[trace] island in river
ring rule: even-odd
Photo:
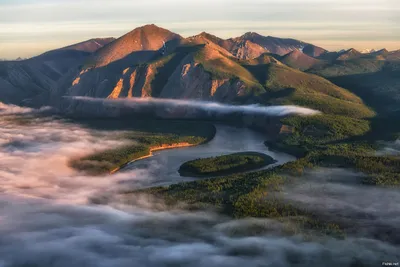
[[[255,170],[278,162],[271,157],[267,155],[261,153],[255,152],[242,152],[232,154],[206,158],[189,161],[181,165],[179,172],[181,176],[192,176],[190,177],[198,176],[212,176],[227,175]]]

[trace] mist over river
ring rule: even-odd
[[[0,267],[59,267],[82,266],[116,267],[139,266],[189,266],[193,267],[234,266],[380,266],[382,261],[400,261],[400,247],[392,243],[377,240],[372,237],[365,238],[349,236],[345,239],[326,237],[307,239],[300,235],[290,236],[284,234],[282,223],[271,219],[251,219],[237,220],[206,211],[196,212],[167,209],[159,199],[144,198],[135,206],[128,206],[114,197],[110,202],[99,205],[91,204],[90,198],[101,195],[117,195],[122,190],[185,181],[175,172],[183,161],[201,157],[232,153],[247,150],[262,152],[272,156],[281,164],[294,159],[286,154],[270,152],[263,144],[263,136],[250,130],[218,126],[216,138],[203,146],[156,152],[154,157],[133,163],[114,175],[90,176],[78,172],[68,166],[68,160],[112,147],[123,145],[126,141],[111,138],[119,131],[94,130],[59,118],[38,116],[37,111],[13,106],[0,105]],[[322,194],[315,194],[309,199],[304,197],[312,193],[304,186],[285,189],[285,195],[289,195],[288,199],[298,201],[303,205],[314,205],[321,202]],[[368,211],[369,207],[361,204],[366,195],[361,194],[359,199],[349,198],[354,192],[371,192],[367,190],[357,191],[356,185],[348,184],[342,192],[342,205],[338,209],[348,208],[343,203],[346,199],[353,201],[353,209]],[[390,213],[381,214],[398,222],[399,207],[391,206]],[[329,200],[335,200],[337,186],[325,191]],[[376,190],[374,199],[376,203],[380,201],[383,191]],[[396,191],[391,191],[391,198],[396,201],[399,195]],[[316,188],[317,179],[313,173],[312,186]],[[322,180],[329,187],[332,181]],[[256,234],[253,228],[264,229]]]

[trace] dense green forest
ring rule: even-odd
[[[190,161],[185,163],[180,167],[179,172],[182,176],[206,176],[227,175],[235,173],[243,172],[256,169],[272,164],[276,162],[273,158],[267,155],[261,153],[253,152],[242,152],[233,154],[201,159]]]
[[[233,174],[228,176],[172,185],[167,187],[152,188],[129,193],[124,196],[129,198],[136,194],[149,194],[165,200],[167,204],[173,206],[185,202],[188,209],[214,209],[227,215],[239,218],[254,217],[273,218],[283,222],[288,222],[287,227],[288,233],[295,234],[300,232],[304,234],[311,230],[341,238],[345,236],[349,227],[339,219],[329,218],[281,198],[284,188],[298,182],[307,181],[309,170],[317,169],[321,167],[340,168],[359,172],[362,178],[358,182],[360,186],[398,187],[400,183],[400,157],[395,155],[378,155],[377,151],[382,149],[381,140],[395,141],[399,136],[400,126],[395,117],[377,117],[366,119],[361,119],[338,115],[324,114],[311,117],[292,116],[281,119],[281,124],[293,127],[293,131],[288,134],[280,134],[274,139],[265,143],[269,148],[285,152],[297,156],[297,160],[269,170],[243,174]]]

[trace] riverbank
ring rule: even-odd
[[[144,122],[136,121],[134,125],[128,122],[114,125],[108,125],[107,130],[126,130],[116,135],[114,139],[127,141],[127,145],[98,152],[81,158],[70,160],[69,166],[73,168],[91,175],[95,175],[114,174],[132,162],[150,157],[154,151],[168,149],[201,145],[210,141],[216,136],[216,129],[213,124],[201,122],[173,121],[166,122],[154,121],[148,121]],[[127,123],[130,128],[124,128]]]
[[[171,145],[166,144],[158,146],[150,147],[149,152],[147,155],[134,159],[127,163],[126,163],[119,167],[115,169],[110,172],[111,175],[114,174],[125,167],[131,163],[144,159],[148,158],[153,156],[153,152],[163,150],[178,148],[191,147],[196,146],[201,144],[191,144],[187,142],[184,143],[183,143],[169,144]]]

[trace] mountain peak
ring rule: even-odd
[[[350,53],[359,53],[356,49],[352,48],[349,49],[345,52]]]
[[[339,56],[337,59],[338,60],[347,60],[357,58],[362,56],[362,53],[353,48],[351,48],[343,52],[339,52],[340,55]]]
[[[95,66],[100,67],[123,58],[134,52],[145,51],[149,52],[160,50],[167,42],[174,40],[178,42],[183,38],[179,35],[152,24],[148,24],[137,28],[119,38],[106,47],[99,49],[96,53]]]
[[[169,30],[162,28],[154,24],[147,24],[142,26],[141,26],[134,29],[129,32],[123,36],[121,37],[128,36],[134,34],[138,32],[152,33],[165,32],[170,32]]]
[[[375,52],[377,53],[384,54],[389,53],[389,52],[386,48],[382,48],[384,49],[381,49]]]
[[[259,37],[263,36],[255,32],[247,32],[241,36],[243,37],[241,38],[251,38]]]
[[[220,40],[220,38],[216,36],[211,34],[204,31],[202,32],[196,36],[193,37],[201,37],[214,40],[216,39]]]
[[[148,24],[141,26],[135,29],[153,30],[158,30],[162,29],[163,30],[167,30],[165,29],[160,27],[154,24]]]
[[[224,41],[224,40],[216,36],[209,33],[203,31],[199,34],[194,36],[189,37],[185,40],[187,40],[190,42],[206,44],[210,42],[211,42],[217,45],[221,45],[219,44]]]

